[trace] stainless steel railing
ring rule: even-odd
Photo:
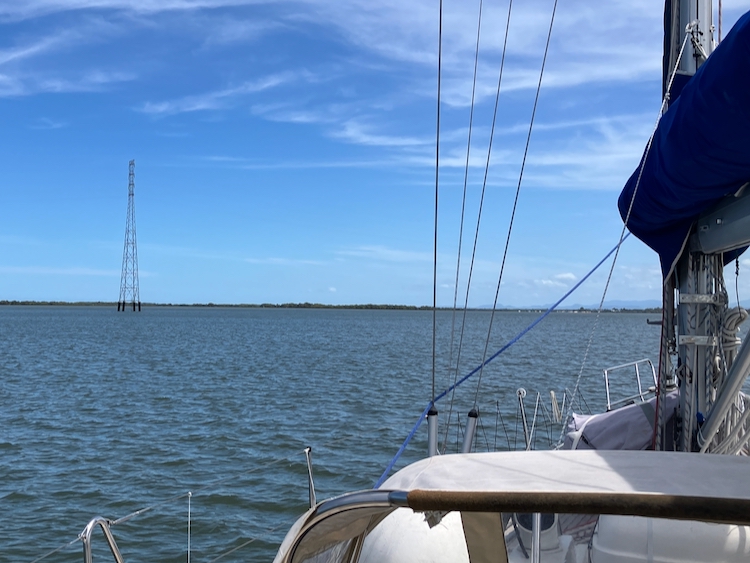
[[[648,359],[643,359],[638,361],[630,362],[608,368],[603,370],[605,383],[607,406],[607,411],[611,411],[613,407],[633,402],[636,399],[640,399],[641,402],[645,401],[648,395],[654,393],[657,384],[656,377],[655,368],[652,362]],[[610,397],[610,376],[613,371],[623,370],[629,368],[634,369],[638,392],[639,393],[612,401]],[[648,388],[644,391],[642,387],[640,368],[643,364],[650,371],[654,386]]]
[[[79,536],[83,544],[83,549],[84,563],[92,563],[91,538],[94,530],[98,525],[101,529],[116,563],[125,563],[111,531],[111,521],[103,517],[97,516],[90,521]]]

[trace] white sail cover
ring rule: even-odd
[[[652,447],[656,402],[655,398],[648,401],[640,402],[608,412],[591,415],[574,414],[569,424],[564,444],[564,449],[633,450],[646,450]],[[679,403],[677,390],[666,395],[666,416],[667,426],[670,427],[674,412]]]

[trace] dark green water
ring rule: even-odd
[[[94,515],[115,519],[162,502],[150,510],[112,528],[126,561],[186,561],[189,490],[191,515],[191,561],[270,561],[291,522],[307,508],[307,487],[303,448],[312,445],[318,499],[373,486],[426,405],[431,392],[432,313],[424,311],[150,308],[137,315],[99,307],[1,307],[0,320],[0,561],[33,561],[70,542],[74,543],[42,561],[82,561],[81,543],[75,538]],[[527,408],[533,412],[535,395],[574,387],[596,315],[567,313],[554,314],[484,370],[478,403],[482,417],[479,449],[504,449],[521,441],[515,424],[517,387],[528,389]],[[582,393],[594,411],[605,404],[601,368],[658,354],[658,328],[646,325],[647,314],[602,314],[583,374]],[[462,375],[480,363],[490,312],[470,312],[461,355]],[[492,353],[534,320],[536,314],[503,312],[496,315],[490,349]],[[450,351],[451,312],[438,313],[437,390],[444,389],[454,377],[447,368]],[[476,380],[470,380],[456,392],[454,411],[464,416],[477,396]],[[421,428],[398,467],[424,456],[426,431]],[[94,535],[95,560],[112,561],[100,533]],[[449,431],[449,452],[461,430]],[[622,393],[633,389],[632,381],[624,381]],[[438,405],[445,420],[449,404]]]

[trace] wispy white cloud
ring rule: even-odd
[[[563,189],[619,190],[638,163],[655,118],[646,114],[624,114],[573,120],[543,121],[535,124],[532,145],[524,172],[523,187]],[[524,145],[523,141],[529,124],[515,124],[496,130],[492,153],[488,185],[515,186],[518,180]],[[466,164],[465,130],[456,130],[453,135],[441,135],[441,139],[452,136],[450,142],[441,143],[441,166],[442,170],[463,169]],[[429,150],[403,151],[393,157],[395,161],[413,166],[434,167],[434,148],[425,145]],[[481,135],[475,135],[469,164],[472,169],[483,169],[486,164],[487,150],[483,130]],[[421,147],[405,147],[415,149]]]
[[[107,72],[98,70],[87,73],[82,76],[73,78],[41,77],[31,76],[27,78],[25,87],[27,93],[48,92],[56,93],[73,92],[97,92],[105,90],[108,85],[113,84],[132,81],[136,79],[136,75],[132,73],[122,72]]]
[[[268,258],[245,258],[244,261],[251,264],[267,265],[286,266],[310,265],[319,266],[325,265],[325,262],[316,260],[282,258],[278,257],[270,257]]]
[[[75,39],[77,34],[70,31],[55,33],[32,42],[17,46],[0,49],[0,68],[6,68],[0,75],[0,97],[21,96],[39,90],[38,80],[27,72],[19,71],[19,65],[25,61],[59,48]]]
[[[278,21],[257,19],[245,19],[223,18],[218,21],[210,28],[204,41],[204,46],[208,48],[256,41],[263,37],[266,33],[284,28],[283,23]]]
[[[650,292],[658,298],[662,282],[661,271],[655,254],[650,264],[625,264],[617,266],[617,274],[613,278],[610,289],[611,293],[625,295],[629,293],[634,294],[642,294]]]
[[[11,62],[16,62],[24,60],[48,51],[55,48],[71,39],[72,34],[68,32],[64,32],[45,37],[33,43],[15,47],[0,49],[0,66],[5,65]]]
[[[0,5],[0,18],[16,20],[31,18],[57,13],[91,10],[113,10],[129,12],[140,14],[153,14],[174,11],[193,11],[205,9],[215,9],[225,7],[233,7],[263,3],[257,0],[27,0],[20,2],[13,0],[1,0]]]
[[[118,26],[102,18],[86,17],[62,31],[52,31],[33,41],[26,41],[16,46],[0,48],[0,96],[23,96],[46,92],[58,93],[67,92],[92,92],[103,91],[111,84],[131,81],[137,79],[134,72],[119,70],[107,70],[94,65],[88,70],[81,70],[91,65],[69,62],[76,60],[74,54],[70,59],[66,57],[52,65],[49,61],[58,58],[64,53],[77,53],[76,48],[85,48],[89,45],[103,41],[109,41],[120,33]]]
[[[270,17],[252,19],[239,17],[211,18],[202,32],[204,45],[216,45],[256,39],[268,30],[309,23],[330,27],[350,45],[389,61],[433,67],[435,60],[435,34],[437,16],[434,4],[427,0],[416,1],[383,0],[375,11],[366,0],[341,0],[334,2],[312,0],[271,2],[260,0],[32,0],[0,3],[0,18],[24,18],[59,12],[121,12],[149,16],[176,11],[209,14],[219,8],[234,9],[266,4],[282,8]],[[656,35],[660,26],[660,7],[641,1],[635,9],[632,2],[614,0],[594,10],[586,2],[578,0],[560,8],[553,37],[553,47],[558,59],[548,70],[545,82],[548,86],[566,86],[611,80],[622,81],[651,74],[659,65],[659,51],[644,43],[645,30]],[[449,104],[467,105],[476,34],[476,8],[469,9],[461,2],[446,4],[444,18],[444,101]],[[511,29],[510,54],[504,87],[506,91],[536,87],[538,58],[545,40],[551,2],[534,0],[526,4],[515,6]],[[504,6],[484,6],[484,25],[477,96],[479,100],[494,94],[506,15]],[[513,62],[520,62],[522,68],[514,67]]]
[[[651,127],[648,114],[626,114],[591,118],[540,122],[535,125],[536,137],[546,132],[554,132],[558,135],[536,143],[528,158],[523,186],[562,189],[618,190],[638,162]],[[428,137],[390,134],[387,122],[377,127],[366,125],[355,119],[335,123],[335,118],[316,115],[309,120],[319,123],[326,122],[330,136],[358,145],[388,149],[378,158],[368,160],[260,161],[256,158],[222,155],[204,156],[207,161],[250,169],[373,167],[381,165],[434,168],[434,140]],[[523,143],[496,142],[493,147],[489,185],[515,185],[518,179]],[[446,140],[441,149],[441,169],[464,169],[466,161],[465,128],[444,131],[441,138]],[[486,163],[486,146],[476,140],[479,136],[475,135],[475,145],[471,153],[470,168],[483,169]],[[496,136],[520,137],[525,135],[528,124],[516,124],[497,129]],[[267,111],[277,111],[275,106]]]
[[[7,274],[34,275],[96,276],[120,276],[121,272],[116,270],[106,270],[89,268],[75,267],[62,268],[40,267],[33,266],[28,267],[0,266],[0,273]]]
[[[133,31],[132,21],[127,25],[114,19],[110,19],[90,14],[80,14],[82,15],[64,26],[48,27],[44,25],[39,26],[38,36],[32,40],[29,32],[21,33],[13,46],[4,46],[0,48],[0,66],[15,65],[18,69],[18,64],[33,59],[38,59],[45,55],[56,56],[75,47],[106,43],[119,38],[122,34]],[[12,43],[14,36],[12,24],[4,36],[5,42]],[[2,0],[0,0],[0,16],[2,13]]]
[[[349,249],[340,250],[336,253],[341,256],[363,258],[374,261],[393,262],[412,262],[416,261],[421,262],[430,262],[433,258],[431,254],[424,252],[415,252],[389,248],[384,246],[375,245],[373,246],[361,246]]]
[[[570,129],[578,129],[586,127],[610,131],[614,129],[621,129],[628,126],[633,123],[641,123],[655,118],[655,114],[641,113],[637,114],[615,114],[607,116],[595,116],[579,119],[564,119],[553,121],[539,121],[534,124],[534,131],[556,131]],[[527,122],[499,127],[496,128],[496,134],[503,135],[526,133],[529,126]]]
[[[574,1],[559,8],[552,38],[554,59],[547,69],[544,82],[548,87],[568,87],[591,83],[656,77],[660,63],[659,45],[647,44],[645,38],[659,39],[662,9],[656,4],[640,1],[636,9],[631,2],[616,0],[594,10],[585,1]],[[395,0],[384,0],[374,12],[364,0],[350,0],[333,3],[310,2],[316,10],[301,10],[295,17],[332,26],[353,45],[391,61],[431,67],[435,64],[435,34],[437,15],[433,4],[426,1],[402,2]],[[522,5],[514,5],[508,58],[503,83],[504,92],[535,88],[550,16],[551,1],[534,0]],[[461,2],[444,6],[443,99],[447,105],[465,106],[469,104],[476,33],[476,11]],[[494,96],[506,16],[506,5],[484,6],[483,17],[482,51],[477,86],[477,101]],[[422,95],[435,95],[431,83]]]
[[[434,139],[430,138],[419,138],[407,136],[401,136],[373,133],[370,128],[354,120],[348,120],[341,124],[340,129],[331,132],[333,137],[345,140],[356,144],[372,146],[399,147],[410,147],[417,146],[434,145]]]
[[[567,287],[567,284],[557,279],[537,279],[532,281],[534,284],[542,287],[553,288],[562,288]]]
[[[202,158],[206,161],[219,164],[223,164],[229,167],[250,170],[298,169],[352,168],[366,168],[381,167],[385,165],[394,165],[398,163],[391,159],[353,160],[327,160],[319,159],[307,161],[281,160],[273,160],[261,161],[256,158],[237,157],[233,156],[211,155]]]
[[[40,117],[31,124],[30,129],[47,130],[58,129],[66,127],[68,124],[67,122],[59,121],[44,117]]]
[[[219,155],[212,155],[204,157],[204,159],[211,162],[230,163],[238,163],[245,164],[251,160],[243,157],[238,157]]]
[[[0,97],[14,97],[31,95],[41,93],[66,93],[99,92],[105,91],[108,85],[134,80],[134,75],[123,73],[112,73],[105,78],[103,73],[96,72],[93,76],[88,75],[78,78],[63,78],[48,76],[37,76],[33,75],[17,76],[0,75]]]
[[[288,123],[309,124],[336,123],[340,118],[333,112],[331,107],[311,109],[300,109],[298,103],[284,102],[286,103],[256,104],[251,106],[251,112],[255,115],[262,117],[271,121],[275,121]]]
[[[0,97],[15,96],[21,95],[24,91],[23,84],[15,77],[3,74],[0,74]]]
[[[259,92],[310,76],[306,70],[296,72],[284,72],[262,77],[251,81],[247,81],[238,86],[224,89],[162,102],[147,102],[138,110],[144,113],[155,115],[169,115],[190,112],[221,109],[226,107],[235,99],[242,96]]]

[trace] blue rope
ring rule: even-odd
[[[481,370],[484,367],[517,342],[552,312],[587,280],[621,245],[630,235],[629,231],[589,272],[555,303],[511,340],[491,356],[457,382],[445,390],[426,406],[419,418],[407,437],[374,486],[376,490],[382,485],[425,419],[429,410],[434,404]]]

